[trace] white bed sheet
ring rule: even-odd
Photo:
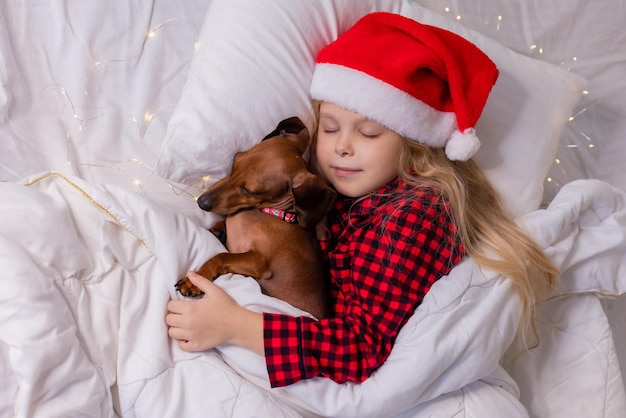
[[[554,300],[542,305],[542,317],[551,324],[541,328],[543,345],[512,362],[503,362],[510,375],[499,365],[514,337],[519,311],[509,282],[497,273],[481,270],[469,258],[436,283],[402,331],[387,362],[362,384],[336,384],[322,377],[279,389],[270,389],[262,357],[229,345],[203,353],[183,353],[168,337],[164,319],[166,302],[176,295],[173,284],[190,267],[197,266],[224,247],[210,233],[192,221],[125,189],[113,186],[94,186],[80,179],[47,172],[20,183],[0,183],[0,195],[6,198],[0,230],[3,293],[0,299],[0,370],[3,382],[0,412],[14,411],[14,416],[115,416],[132,417],[175,416],[273,417],[320,416],[334,417],[451,416],[459,413],[487,418],[528,416],[549,417],[596,416],[619,417],[626,406],[626,396],[607,318],[600,307],[599,295],[618,295],[626,292],[626,195],[600,181],[581,181],[566,186],[547,210],[532,212],[522,222],[563,271],[563,280]],[[262,295],[256,281],[238,275],[217,280],[240,304],[257,311],[300,313],[284,302]]]
[[[1,2],[0,14],[0,180],[14,181],[47,170],[78,176],[91,182],[115,184],[155,200],[197,219],[205,215],[197,209],[193,198],[200,192],[196,188],[172,184],[154,175],[153,169],[169,118],[178,100],[199,31],[210,0],[120,2],[64,0],[59,2]]]

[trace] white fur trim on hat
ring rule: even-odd
[[[469,128],[462,132],[456,130],[453,132],[445,147],[445,152],[448,158],[453,161],[457,160],[461,161],[465,161],[472,157],[479,148],[481,144],[475,133],[475,128]]]
[[[318,100],[326,101],[362,115],[389,128],[400,135],[430,146],[443,148],[453,132],[457,130],[456,115],[452,112],[443,112],[435,109],[405,92],[393,86],[360,71],[339,65],[326,63],[316,64],[310,89],[312,98]]]

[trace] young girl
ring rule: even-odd
[[[245,347],[265,356],[271,386],[281,386],[317,376],[326,376],[338,382],[363,381],[386,360],[401,329],[435,281],[447,274],[466,255],[473,257],[478,264],[508,276],[513,281],[523,303],[524,314],[520,332],[533,331],[535,304],[550,291],[557,273],[542,251],[508,216],[497,195],[471,158],[480,144],[473,131],[499,71],[487,56],[472,44],[454,34],[394,14],[375,13],[365,17],[319,53],[311,87],[311,96],[320,103],[314,158],[315,169],[340,193],[328,220],[328,236],[320,241],[329,268],[334,317],[317,321],[308,318],[266,313],[258,314],[241,307],[220,288],[190,271],[188,278],[206,294],[198,301],[170,301],[166,319],[171,337],[177,339],[182,350],[198,351],[229,343]]]

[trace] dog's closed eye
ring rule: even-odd
[[[239,188],[241,192],[245,195],[250,197],[254,197],[259,195],[259,193],[253,191],[244,185],[240,185]]]

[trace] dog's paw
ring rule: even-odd
[[[182,295],[188,297],[200,297],[204,295],[204,293],[194,285],[191,282],[187,277],[185,277],[177,282],[175,285],[176,290]]]

